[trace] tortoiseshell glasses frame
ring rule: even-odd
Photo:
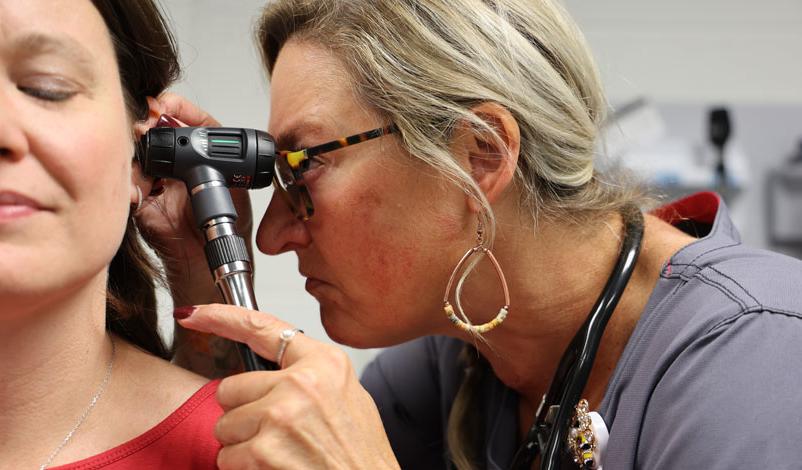
[[[381,137],[399,131],[395,124],[390,125],[342,138],[304,149],[293,151],[283,150],[278,152],[275,162],[275,170],[274,181],[277,190],[281,192],[296,216],[302,220],[308,220],[314,213],[314,205],[303,180],[303,173],[308,170],[311,163],[316,160],[319,155]]]

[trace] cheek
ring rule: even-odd
[[[402,287],[399,282],[410,277],[418,263],[418,254],[415,248],[414,236],[408,233],[408,227],[399,220],[400,216],[392,201],[387,199],[378,188],[366,188],[362,191],[347,197],[342,206],[342,219],[346,219],[344,226],[349,228],[341,233],[347,238],[341,241],[351,246],[354,251],[353,255],[354,269],[359,270],[364,283],[364,288],[370,288],[374,294],[383,297],[389,295],[393,289],[398,289]]]
[[[86,246],[105,247],[103,255],[107,256],[110,249],[116,250],[121,239],[129,209],[130,177],[133,146],[122,106],[105,106],[97,112],[106,118],[99,121],[96,117],[81,116],[71,123],[68,136],[61,136],[61,146],[51,140],[57,151],[48,153],[55,156],[43,163],[68,195],[64,198],[72,202],[66,207],[73,207],[66,215],[67,225],[74,231],[82,231]]]
[[[322,208],[321,212],[332,216],[321,224],[332,241],[328,261],[332,268],[349,272],[340,272],[341,281],[348,286],[350,296],[359,298],[368,303],[387,303],[399,307],[401,303],[417,304],[421,309],[443,294],[439,290],[444,289],[454,248],[464,251],[464,223],[450,196],[439,194],[439,190],[424,187],[416,173],[399,172],[390,178],[360,181],[373,181],[372,185],[349,185],[351,190],[341,192],[334,200],[340,201],[336,207]],[[318,245],[329,245],[324,241]]]
[[[80,204],[94,212],[112,211],[109,214],[117,214],[121,211],[127,212],[130,188],[132,146],[126,133],[115,129],[108,129],[104,136],[90,135],[75,136],[75,142],[81,146],[75,149],[74,161],[68,163],[72,167],[69,171],[68,191],[73,192]]]

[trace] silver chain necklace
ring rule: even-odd
[[[116,345],[113,337],[110,336],[112,350],[111,357],[107,366],[105,375],[99,387],[91,400],[89,405],[84,411],[79,419],[57,447],[52,452],[45,463],[40,466],[38,470],[45,470],[69,442],[80,427],[86,420],[93,409],[105,391],[110,379],[116,354]]]

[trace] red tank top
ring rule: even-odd
[[[160,423],[143,434],[123,444],[103,453],[74,463],[52,468],[51,470],[84,470],[95,469],[116,470],[168,469],[172,470],[217,469],[216,458],[221,446],[213,434],[215,424],[223,412],[215,398],[215,393],[220,381],[216,380],[205,385],[175,411]]]

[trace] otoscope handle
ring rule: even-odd
[[[234,226],[235,220],[228,217],[223,217],[210,221],[206,226],[204,232],[207,239],[205,247],[207,260],[216,285],[223,296],[226,303],[254,310],[258,310],[256,299],[253,288],[252,267],[244,239],[236,234]],[[277,366],[255,354],[246,344],[238,343],[238,350],[247,371],[262,370],[276,370]]]
[[[214,271],[214,275],[217,287],[221,292],[227,304],[239,306],[254,310],[258,310],[253,290],[252,273],[250,263],[231,263],[220,267]],[[237,343],[238,350],[247,371],[265,370],[276,370],[277,366],[257,355],[246,345],[242,343]],[[206,243],[208,248],[210,243]]]
[[[188,184],[194,216],[206,239],[205,250],[208,263],[216,285],[222,294],[226,303],[254,310],[258,309],[253,289],[252,265],[245,241],[236,231],[237,213],[229,192],[220,174],[210,167],[197,167],[188,172],[187,180],[193,182]],[[277,366],[255,354],[247,345],[239,343],[238,350],[247,371],[276,370]]]

